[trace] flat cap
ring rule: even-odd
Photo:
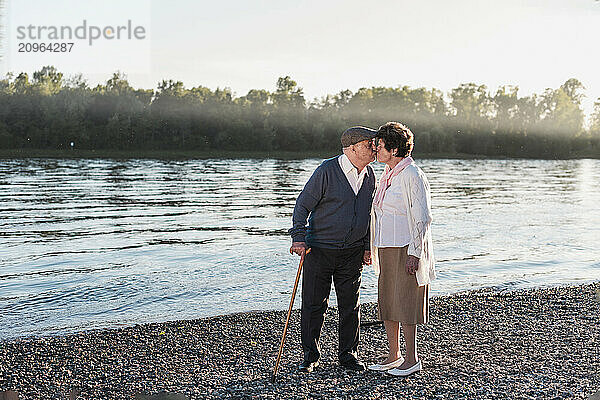
[[[342,133],[341,137],[341,141],[342,147],[347,147],[362,141],[367,140],[373,139],[377,134],[377,130],[359,126],[349,128]]]

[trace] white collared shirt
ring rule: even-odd
[[[358,194],[363,182],[364,178],[367,173],[367,167],[365,166],[362,171],[358,174],[357,168],[352,164],[347,155],[343,154],[338,157],[339,164],[347,179],[355,194]]]
[[[400,180],[400,176],[398,175],[392,179],[383,199],[381,209],[377,205],[373,205],[373,211],[375,214],[374,246],[379,248],[386,247],[402,247],[407,245],[411,242],[411,237],[409,229],[405,196]]]
[[[405,215],[397,215],[399,220],[389,219],[391,231],[396,229],[395,223],[401,220],[407,224],[409,233],[408,254],[419,258],[419,267],[416,272],[416,279],[419,286],[427,284],[432,280],[436,278],[435,259],[433,252],[431,229],[432,216],[431,211],[431,199],[429,183],[422,170],[413,163],[410,164],[402,172],[392,179],[391,185],[386,192],[385,200],[392,200],[393,195],[388,198],[388,193],[396,193],[403,203],[404,207],[396,209],[395,214],[405,213]],[[375,235],[378,230],[376,220],[379,216],[376,209],[371,215],[371,223],[370,227],[372,264],[376,274],[380,273],[377,247],[375,245]],[[386,234],[384,226],[381,233]],[[402,239],[398,243],[406,242]],[[381,210],[384,214],[386,210]]]

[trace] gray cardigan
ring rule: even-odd
[[[355,194],[339,164],[337,156],[326,160],[316,169],[297,199],[293,214],[293,226],[289,231],[293,242],[306,242],[309,247],[315,247],[337,249],[343,249],[361,246],[366,250],[370,250],[369,224],[372,199],[375,186],[374,170],[367,165],[367,173],[358,194]],[[308,227],[305,225],[308,217]]]

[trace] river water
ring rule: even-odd
[[[290,242],[287,233],[296,196],[321,160],[192,160],[188,161],[126,160],[17,159],[0,161],[0,339],[43,334],[60,334],[89,329],[130,325],[136,323],[195,318],[250,310],[287,309],[299,258],[288,253]],[[425,160],[417,160],[431,183],[434,220],[432,227],[439,279],[432,284],[433,296],[484,287],[500,290],[581,283],[600,279],[600,160]],[[376,277],[369,267],[364,270],[360,301],[376,301]],[[381,165],[375,165],[378,177],[382,170]]]

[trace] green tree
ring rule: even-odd
[[[541,104],[543,108],[543,126],[548,132],[556,135],[565,134],[573,136],[580,134],[583,127],[583,120],[584,116],[581,107],[582,94],[578,92],[583,89],[583,85],[575,79],[569,79],[559,88],[555,90],[551,89],[546,89],[541,99]]]
[[[590,119],[590,132],[594,135],[600,135],[600,98],[599,98],[595,101],[594,105],[593,112]]]
[[[275,92],[272,97],[274,105],[281,108],[297,108],[304,107],[305,103],[305,99],[303,93],[303,89],[298,86],[296,81],[293,80],[288,76],[278,78]]]
[[[487,92],[487,87],[484,85],[478,85],[474,83],[460,84],[459,87],[451,90],[450,94],[452,111],[456,117],[470,123],[476,122],[491,115],[493,107]]]
[[[12,84],[13,90],[12,90],[15,94],[20,95],[22,95],[30,93],[30,90],[31,86],[29,82],[29,78],[27,73],[21,72],[16,78]]]
[[[54,66],[45,66],[39,71],[34,72],[33,77],[33,83],[37,90],[39,94],[48,96],[57,94],[62,89],[63,83],[63,74],[57,71]]]
[[[488,94],[486,86],[473,83],[460,84],[459,87],[451,90],[450,94],[454,125],[456,126],[457,138],[456,150],[461,153],[474,154],[493,154],[498,151],[491,136],[493,126],[491,119],[494,113],[494,108],[493,101]]]
[[[27,73],[9,74],[0,80],[0,148],[64,148],[74,141],[76,148],[101,149],[215,149],[295,151],[315,150],[339,152],[339,134],[350,125],[366,125],[374,128],[389,120],[405,122],[416,135],[416,152],[431,152],[548,157],[584,154],[600,155],[600,98],[596,103],[588,130],[584,130],[581,104],[584,88],[577,79],[568,79],[561,87],[520,98],[517,86],[502,86],[491,96],[484,85],[465,83],[446,94],[436,89],[414,88],[407,86],[362,88],[355,92],[344,90],[334,95],[329,94],[307,103],[302,89],[289,76],[278,78],[274,92],[254,88],[244,96],[236,97],[229,88],[185,87],[182,81],[166,80],[159,82],[156,89],[135,89],[124,74],[117,71],[103,84],[90,88],[81,75],[66,78],[54,66],[46,66],[33,73],[31,82]]]

